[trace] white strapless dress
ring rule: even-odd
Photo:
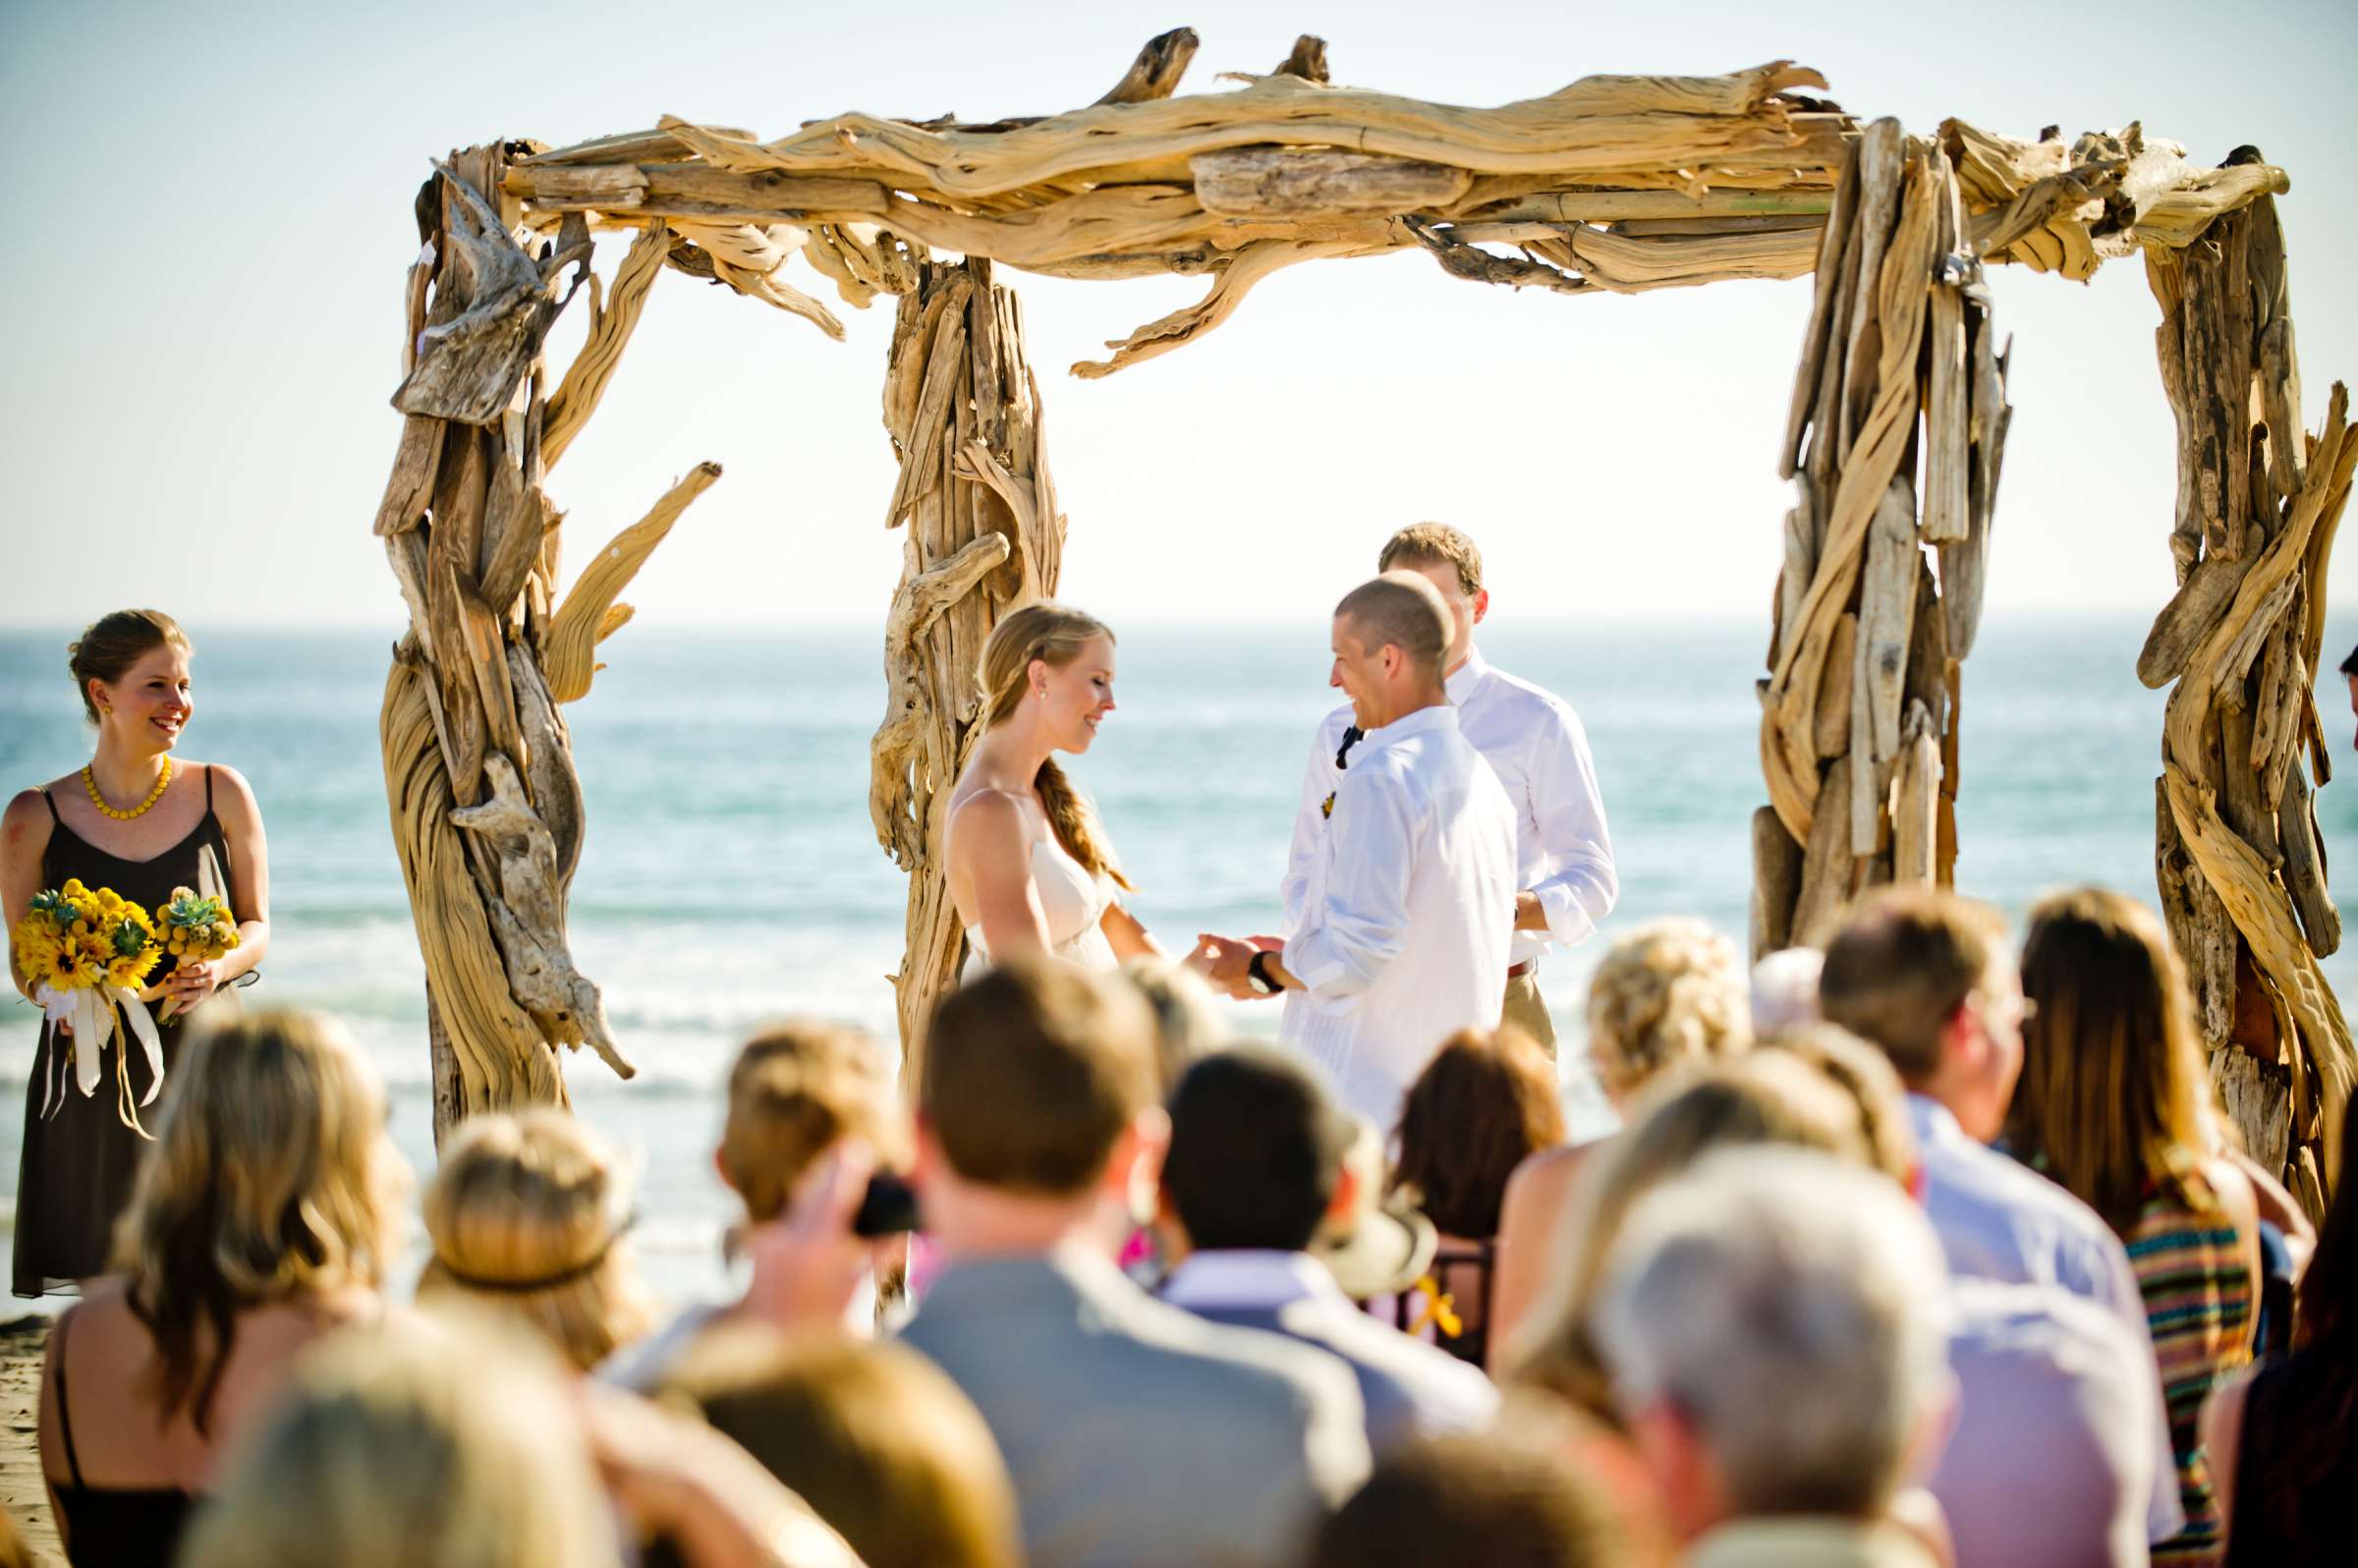
[[[1034,841],[1031,868],[1054,955],[1092,970],[1112,971],[1119,965],[1100,923],[1113,898],[1114,888],[1109,878],[1090,874],[1051,837]],[[965,929],[971,952],[970,964],[990,962],[980,925],[970,925]]]

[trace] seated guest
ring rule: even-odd
[[[686,1349],[704,1331],[728,1319],[762,1316],[761,1305],[771,1294],[770,1265],[780,1260],[777,1249],[762,1245],[761,1231],[781,1220],[797,1188],[824,1155],[848,1138],[861,1139],[873,1160],[889,1169],[905,1170],[909,1162],[909,1132],[890,1067],[876,1041],[858,1030],[809,1021],[793,1021],[766,1028],[741,1048],[729,1075],[724,1124],[714,1160],[718,1173],[743,1204],[745,1220],[731,1240],[753,1265],[756,1278],[738,1302],[693,1304],[658,1330],[621,1349],[598,1370],[601,1380],[640,1392],[651,1392]],[[857,1294],[844,1326],[866,1332],[875,1320],[873,1283],[905,1265],[905,1237],[895,1236],[870,1243],[870,1288]]]
[[[116,1246],[121,1274],[100,1280],[59,1318],[48,1344],[37,1418],[40,1459],[64,1546],[74,1564],[128,1568],[168,1564],[194,1500],[213,1486],[216,1462],[275,1395],[300,1354],[325,1333],[383,1311],[379,1292],[396,1254],[409,1173],[386,1136],[384,1093],[371,1067],[341,1027],[315,1014],[261,1012],[198,1033],[176,1070],[155,1145],[140,1168]]]
[[[1646,924],[1610,946],[1592,978],[1588,996],[1589,1059],[1607,1100],[1622,1114],[1656,1077],[1671,1068],[1699,1065],[1742,1053],[1751,1040],[1744,973],[1734,946],[1700,920],[1670,919]],[[1501,1206],[1491,1311],[1491,1369],[1497,1371],[1496,1349],[1512,1337],[1544,1286],[1579,1169],[1596,1144],[1550,1148],[1526,1159],[1509,1180]]]
[[[1798,1026],[1759,1039],[1758,1048],[1777,1050],[1806,1062],[1852,1098],[1858,1110],[1860,1131],[1873,1164],[1913,1196],[1920,1190],[1921,1174],[1903,1087],[1888,1059],[1879,1050],[1838,1026],[1821,1023]]]
[[[1957,1568],[2132,1568],[2149,1560],[2146,1518],[2159,1458],[2149,1437],[2162,1403],[2146,1347],[2106,1309],[2054,1287],[1961,1279],[1951,1281],[1949,1364],[1960,1389],[1955,1425],[1928,1485],[1952,1527]]]
[[[1166,1097],[1190,1064],[1230,1042],[1234,1033],[1218,1010],[1211,989],[1192,969],[1162,953],[1138,955],[1125,961],[1116,973],[1148,1003],[1155,1024],[1156,1053],[1163,1093]],[[1130,1277],[1151,1289],[1168,1273],[1172,1261],[1159,1251],[1163,1235],[1158,1227],[1151,1223],[1138,1227],[1123,1246],[1117,1260]]]
[[[1953,1388],[1943,1360],[1945,1273],[1937,1241],[1919,1211],[1889,1181],[1812,1151],[1755,1148],[1722,1152],[1647,1196],[1632,1209],[1608,1260],[1593,1321],[1631,1438],[1656,1478],[1668,1523],[1693,1568],[1800,1563],[1927,1568],[1938,1560],[1927,1543],[1889,1519],[1912,1459],[1937,1445]]]
[[[1310,1568],[1433,1568],[1446,1564],[1479,1564],[1517,1568],[1627,1568],[1653,1559],[1632,1553],[1616,1516],[1615,1499],[1543,1435],[1515,1424],[1479,1434],[1422,1438],[1379,1459],[1368,1483],[1319,1530]]]
[[[982,1414],[1006,1460],[1017,1491],[1028,1560],[1037,1568],[1104,1564],[1290,1563],[1317,1518],[1364,1479],[1369,1461],[1360,1401],[1349,1370],[1331,1357],[1285,1339],[1208,1323],[1149,1297],[1113,1266],[1132,1195],[1145,1190],[1168,1137],[1148,1008],[1120,981],[1047,960],[1017,957],[944,999],[934,1016],[921,1072],[915,1178],[930,1236],[947,1260],[902,1337],[944,1369]]]
[[[1356,1129],[1299,1061],[1273,1050],[1241,1046],[1205,1058],[1188,1071],[1170,1099],[1171,1140],[1160,1176],[1160,1208],[1173,1233],[1167,1251],[1180,1261],[1162,1293],[1165,1300],[1214,1321],[1285,1334],[1343,1358],[1358,1376],[1372,1447],[1379,1453],[1420,1432],[1468,1431],[1485,1426],[1496,1409],[1496,1391],[1481,1372],[1446,1353],[1410,1337],[1356,1309],[1308,1249],[1324,1220],[1355,1205],[1355,1181],[1344,1164]]]
[[[1886,888],[1865,898],[1827,947],[1819,990],[1825,1018],[1884,1050],[1908,1090],[1910,1118],[1924,1171],[1922,1201],[1954,1276],[2055,1286],[2110,1309],[2153,1355],[2142,1297],[2124,1246],[2093,1209],[2054,1184],[1987,1146],[2000,1135],[2022,1065],[2024,1005],[2018,971],[2003,944],[2003,921],[1988,907],[1934,890]],[[2174,1455],[2166,1422],[2156,1419],[2152,1439],[2158,1458],[2148,1540],[2168,1541],[2185,1524],[2177,1493]]]
[[[720,1328],[698,1342],[665,1379],[661,1398],[687,1406],[751,1454],[845,1539],[867,1568],[1016,1568],[1022,1559],[1015,1496],[1000,1453],[974,1406],[931,1363],[902,1345],[865,1343],[830,1331],[788,1333],[750,1323]]]
[[[1749,990],[1751,1021],[1755,1034],[1765,1037],[1821,1022],[1818,988],[1824,954],[1813,948],[1795,947],[1768,953],[1753,966]]]
[[[1870,1159],[1853,1102],[1824,1075],[1786,1053],[1760,1052],[1696,1071],[1684,1081],[1659,1086],[1627,1131],[1609,1142],[1585,1173],[1558,1243],[1557,1266],[1515,1342],[1504,1348],[1505,1365],[1514,1380],[1549,1391],[1587,1414],[1609,1421],[1617,1419],[1603,1366],[1591,1333],[1594,1301],[1605,1261],[1632,1205],[1647,1193],[1718,1149],[1766,1144],[1802,1147],[1865,1165]]]
[[[699,1423],[612,1391],[571,1398],[546,1345],[458,1306],[439,1320],[416,1318],[345,1330],[306,1359],[225,1474],[215,1498],[193,1525],[185,1568],[621,1568],[617,1520],[643,1541],[663,1541],[686,1568],[738,1568],[755,1563],[810,1568],[860,1568],[844,1541],[740,1449]]]
[[[1400,1296],[1429,1274],[1440,1241],[1432,1221],[1411,1205],[1384,1191],[1386,1175],[1385,1139],[1371,1120],[1355,1115],[1349,1117],[1352,1136],[1342,1159],[1343,1174],[1335,1201],[1309,1248],[1327,1268],[1346,1298],[1372,1312],[1377,1299]]]
[[[2023,988],[2035,1011],[2024,1026],[2024,1065],[2008,1127],[2013,1150],[2096,1210],[2125,1245],[2141,1291],[2165,1396],[2185,1531],[2154,1551],[2156,1562],[2218,1564],[2223,1524],[2196,1426],[2202,1401],[2218,1380],[2251,1361],[2259,1262],[2259,1204],[2252,1181],[2235,1162],[2210,1148],[2210,1077],[2192,1019],[2183,971],[2156,916],[2117,892],[2084,889],[2051,896],[2033,910],[2022,961]]]
[[[2229,1523],[2224,1544],[2229,1568],[2302,1568],[2345,1560],[2358,1534],[2358,1428],[2350,1420],[2358,1408],[2358,1157],[2352,1144],[2358,1117],[2344,1114],[2339,1178],[2312,1257],[2298,1286],[2295,1348],[2290,1357],[2220,1386],[2201,1417],[2201,1431],[2222,1515]]]
[[[1950,1361],[1961,1389],[1956,1427],[1928,1489],[1953,1527],[1957,1568],[2068,1568],[2075,1564],[2125,1565],[2146,1560],[2144,1514],[2158,1458],[2146,1434],[2161,1391],[2144,1374],[2143,1350],[2116,1316],[2087,1301],[2050,1287],[1965,1280],[1952,1282]],[[1817,1023],[1760,1041],[1752,1061],[1786,1053],[1808,1062],[1856,1100],[1874,1164],[1913,1194],[1921,1180],[1903,1091],[1888,1058],[1837,1026]]]
[[[1220,1013],[1212,990],[1197,974],[1182,963],[1162,954],[1145,954],[1128,959],[1116,973],[1145,998],[1154,1018],[1158,1066],[1166,1094],[1193,1062],[1230,1042],[1234,1033]]]
[[[589,1447],[545,1348],[502,1334],[471,1334],[479,1324],[412,1319],[381,1327],[360,1327],[330,1341],[307,1362],[196,1525],[183,1562],[193,1568],[290,1568],[334,1562],[344,1568],[408,1568],[421,1564],[494,1568],[620,1564],[614,1522],[602,1496]]]
[[[546,1338],[576,1370],[587,1372],[651,1326],[652,1307],[625,1236],[632,1217],[629,1183],[604,1140],[567,1111],[536,1107],[516,1115],[484,1112],[461,1122],[445,1144],[422,1206],[433,1253],[418,1284],[418,1301],[465,1300],[488,1311],[513,1316]]]
[[[1553,1062],[1521,1031],[1508,1026],[1487,1034],[1464,1030],[1445,1042],[1412,1087],[1401,1110],[1392,1186],[1431,1219],[1441,1235],[1432,1276],[1437,1302],[1449,1307],[1437,1342],[1476,1367],[1485,1364],[1493,1257],[1506,1184],[1519,1165],[1537,1151],[1559,1143],[1565,1130]]]

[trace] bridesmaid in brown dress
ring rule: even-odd
[[[268,863],[259,810],[246,781],[232,768],[181,760],[172,754],[193,713],[190,641],[170,617],[156,610],[125,610],[102,617],[70,648],[70,665],[97,741],[87,766],[13,798],[0,820],[0,910],[12,929],[36,893],[76,877],[92,889],[106,887],[153,911],[178,887],[196,888],[206,850],[222,875],[242,943],[220,960],[154,971],[144,998],[159,1024],[168,1095],[187,1010],[253,972],[267,952]],[[111,1059],[104,1062],[98,1092],[83,1096],[67,1060],[70,1040],[45,1025],[28,1089],[16,1218],[12,1288],[18,1296],[78,1292],[79,1282],[106,1271],[115,1222],[127,1204],[144,1142],[119,1117]],[[153,1080],[136,1044],[127,1056],[133,1099],[144,1098]],[[34,987],[10,964],[11,980],[29,1001]],[[151,1127],[163,1104],[160,1098],[140,1119]]]

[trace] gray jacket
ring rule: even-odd
[[[954,1263],[935,1280],[902,1338],[940,1366],[977,1405],[997,1440],[1018,1491],[1027,1555],[1034,1568],[1209,1565],[1256,1568],[1295,1563],[1318,1514],[1338,1504],[1366,1477],[1370,1462],[1360,1399],[1350,1371],[1330,1357],[1268,1335],[1214,1325],[1152,1299],[1102,1259],[1070,1251],[1044,1258],[1000,1258]]]
[[[1371,1447],[1380,1454],[1417,1435],[1474,1431],[1490,1424],[1500,1402],[1496,1388],[1479,1369],[1363,1313],[1343,1299],[1333,1302],[1313,1298],[1277,1305],[1195,1305],[1189,1310],[1212,1322],[1281,1334],[1341,1357],[1355,1372],[1365,1406]]]

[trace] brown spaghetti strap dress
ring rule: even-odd
[[[69,1053],[45,1024],[28,1088],[18,1191],[12,1285],[17,1296],[78,1293],[78,1282],[107,1270],[115,1222],[126,1208],[145,1143],[119,1118],[112,1053],[125,1047],[109,1042],[97,1092],[85,1097],[75,1083]],[[225,875],[230,863],[225,833],[214,811],[210,767],[205,770],[206,813],[181,842],[145,861],[127,861],[91,846],[64,823],[49,801],[53,825],[42,868],[42,887],[55,888],[75,877],[91,889],[106,888],[152,911],[169,900],[174,888],[197,886],[199,851],[209,846]],[[126,1030],[130,1083],[135,1105],[153,1082],[143,1055]],[[180,1047],[180,1020],[158,1020],[168,1095]],[[162,1096],[140,1112],[140,1120],[153,1133],[163,1104]]]

